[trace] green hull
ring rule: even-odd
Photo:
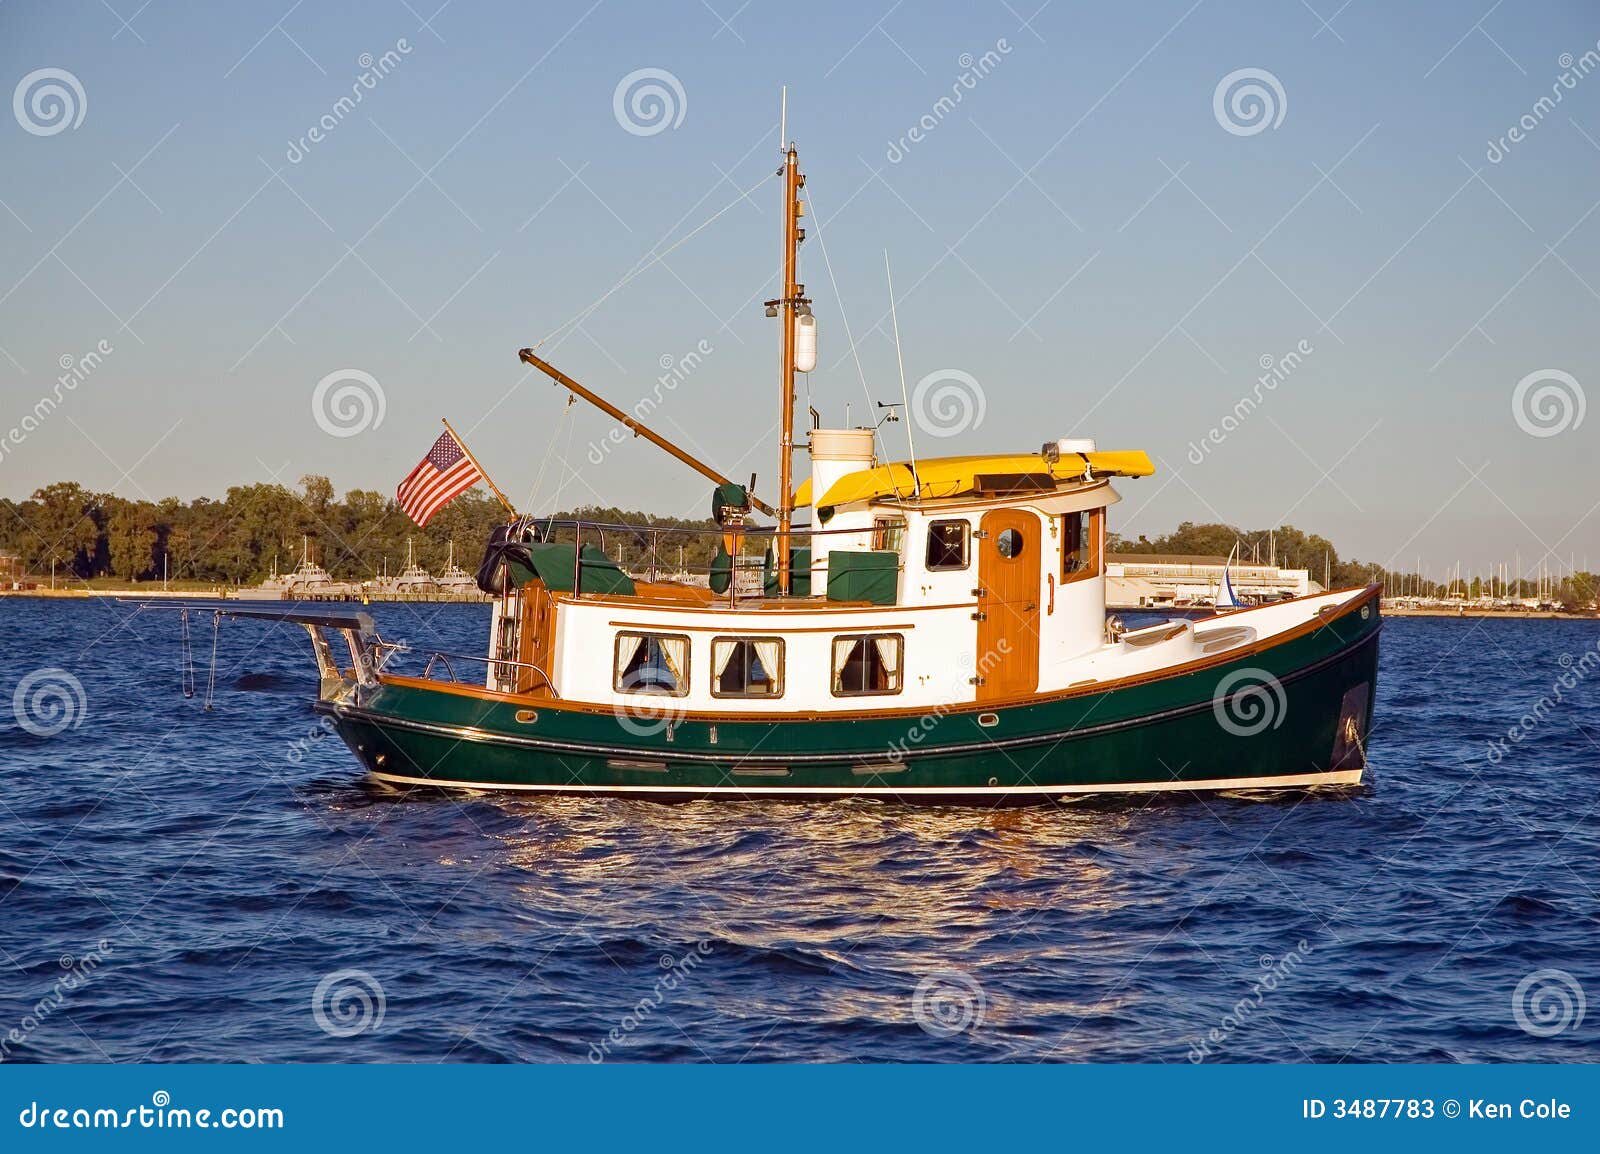
[[[893,800],[972,804],[1018,804],[1074,793],[1355,784],[1363,768],[1375,686],[1380,623],[1376,588],[1312,631],[1205,668],[1108,689],[986,709],[979,707],[852,717],[690,718],[648,728],[603,711],[557,708],[394,678],[361,693],[359,705],[347,700],[320,703],[350,748],[382,780],[409,785],[623,795],[773,799],[872,795]]]

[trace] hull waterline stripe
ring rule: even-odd
[[[449,789],[468,789],[486,792],[513,791],[557,793],[712,795],[779,795],[797,797],[908,796],[937,797],[947,796],[1004,798],[1015,795],[1043,796],[1069,794],[1166,792],[1186,792],[1246,788],[1291,788],[1324,785],[1359,785],[1362,769],[1303,774],[1182,781],[1035,786],[958,787],[946,786],[919,787],[867,786],[851,787],[634,785],[522,784],[412,778],[370,770],[370,776],[386,783]]]

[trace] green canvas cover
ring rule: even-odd
[[[585,543],[581,556],[581,593],[635,595],[636,589],[633,580],[595,547]],[[526,547],[538,579],[552,592],[573,592],[574,548],[572,543],[531,544]],[[523,575],[521,565],[513,563],[513,575],[519,585],[534,574]]]
[[[811,593],[811,549],[803,547],[791,549],[790,564],[790,596],[809,597]],[[769,546],[764,558],[763,573],[763,588],[766,596],[778,595],[778,580],[773,549]]]
[[[864,601],[879,605],[892,605],[896,604],[899,556],[896,551],[835,551],[828,552],[828,578],[826,596],[829,601]]]

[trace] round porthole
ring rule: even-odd
[[[1025,538],[1020,530],[1013,528],[1007,528],[1000,532],[996,540],[996,547],[1002,558],[1013,559],[1020,556],[1024,550]]]

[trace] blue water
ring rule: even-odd
[[[204,711],[212,627],[195,623],[197,695],[182,696],[178,619],[85,603],[0,599],[0,1048],[11,1061],[1113,1060],[1187,1062],[1212,1030],[1206,1060],[1586,1061],[1600,1053],[1600,836],[1600,669],[1542,710],[1527,739],[1493,762],[1487,744],[1581,669],[1600,636],[1600,622],[1393,620],[1386,624],[1368,787],[1341,795],[1146,797],[1007,811],[901,809],[870,803],[766,806],[394,795],[364,783],[353,757],[317,727],[310,649],[301,631],[244,622],[222,624],[213,711]],[[377,605],[385,636],[472,653],[486,643],[483,606]],[[71,672],[75,726],[40,737],[15,724],[10,698],[24,677],[50,667]]]

